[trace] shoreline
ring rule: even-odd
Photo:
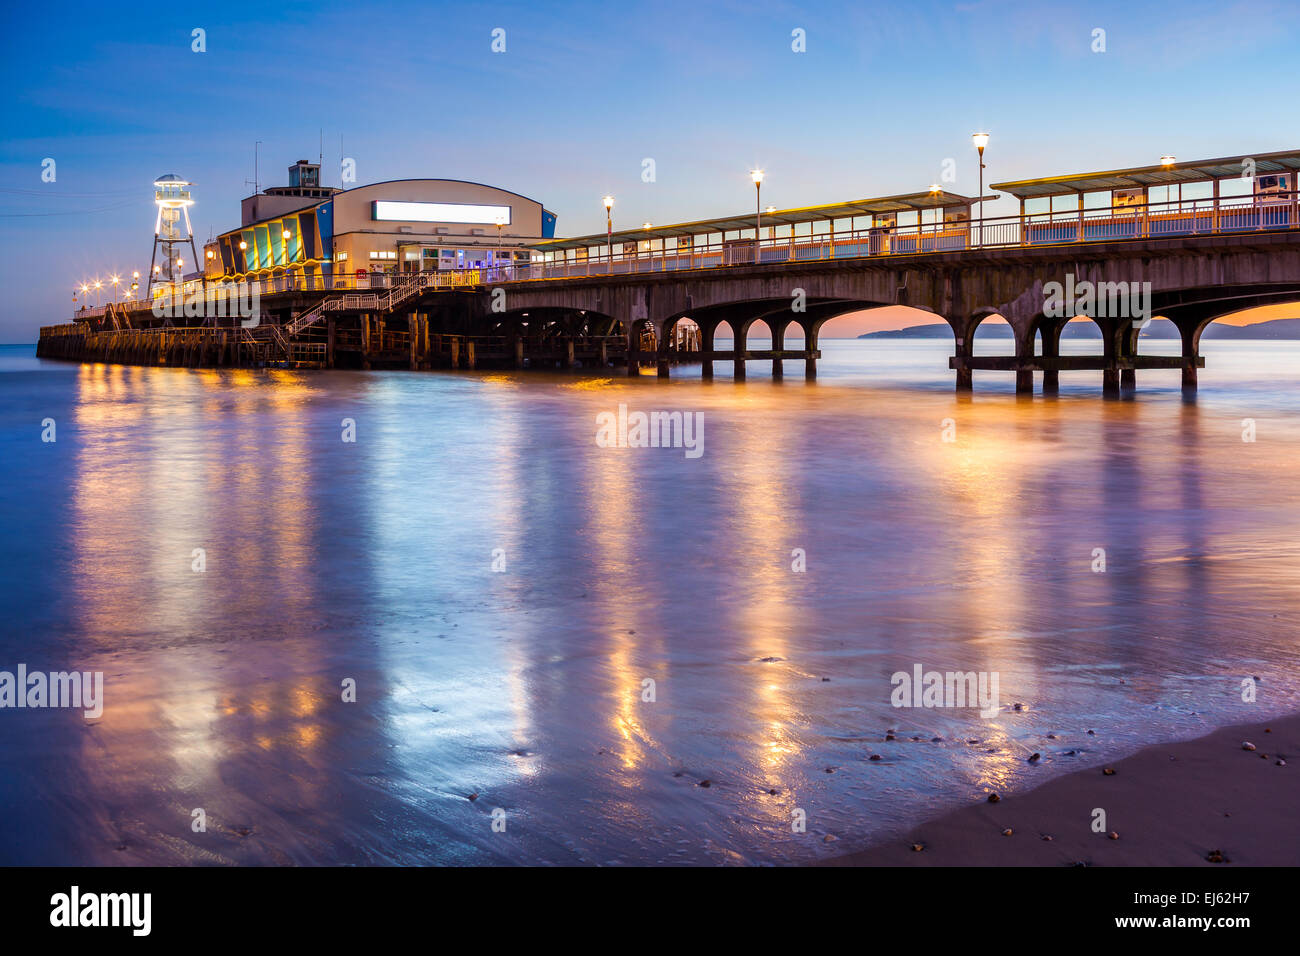
[[[989,802],[986,794],[973,795],[976,803],[950,811],[884,843],[820,862],[829,866],[1300,866],[1300,713],[1276,719],[1226,727],[1196,739],[1149,746],[1126,758],[1076,771],[1015,795]],[[1093,831],[1093,816],[1096,809],[1105,810],[1104,828]],[[1218,850],[1225,862],[1210,862],[1209,855]],[[1243,749],[1243,741],[1253,743],[1255,751]]]

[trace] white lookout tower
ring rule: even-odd
[[[188,242],[191,248],[190,266],[196,270],[202,268],[195,249],[188,209],[193,203],[189,189],[190,183],[173,174],[164,174],[155,181],[155,203],[158,209],[147,296],[151,298],[153,285],[157,283],[170,284],[178,293],[183,286],[185,267],[183,245]],[[161,245],[163,258],[160,263],[157,256]]]

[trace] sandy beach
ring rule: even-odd
[[[1128,758],[1086,768],[1023,793],[990,801],[988,792],[971,795],[975,803],[918,826],[905,837],[828,861],[831,866],[1065,866],[1294,866],[1300,863],[1300,758],[1300,714],[1286,718],[1222,729],[1200,739],[1151,746]],[[1104,809],[1105,823],[1094,832],[1094,812]],[[1215,850],[1223,858],[1221,864],[1209,860]]]

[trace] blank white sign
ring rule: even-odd
[[[495,225],[499,220],[508,226],[511,221],[511,207],[507,205],[493,205],[395,201],[377,201],[373,201],[373,219],[377,221],[406,221],[475,224]]]

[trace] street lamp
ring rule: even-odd
[[[979,245],[982,246],[983,228],[983,194],[982,179],[985,166],[983,159],[984,151],[990,137],[988,133],[978,132],[972,135],[972,141],[979,154],[979,193],[978,197],[979,207]]]
[[[754,169],[749,172],[756,187],[756,233],[755,262],[757,263],[759,259],[758,246],[761,239],[761,216],[762,212],[761,201],[761,184],[764,177],[764,171],[761,169]]]
[[[94,288],[96,291],[96,307],[98,308],[100,304],[100,292],[102,284],[99,280],[95,280],[94,284]]]
[[[503,228],[505,224],[505,220],[503,216],[497,216],[495,224],[497,229],[498,235],[497,249],[496,253],[497,257],[498,274],[501,275],[501,266],[503,258],[502,235]]]
[[[612,208],[614,201],[612,195],[607,195],[603,197],[603,202],[607,215],[607,258],[609,271],[612,272]]]
[[[1161,157],[1161,164],[1167,167],[1172,166],[1176,161],[1176,157],[1171,154],[1166,154]],[[1178,191],[1177,191],[1179,207],[1181,212],[1181,182],[1178,182]]]
[[[111,283],[113,287],[113,301],[117,302],[117,287],[120,281],[120,277],[114,274],[111,278]]]

